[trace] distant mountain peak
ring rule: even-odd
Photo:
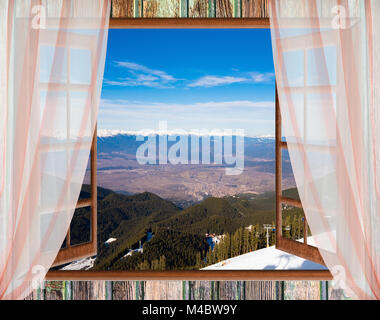
[[[183,135],[183,131],[177,130],[159,131],[161,130],[148,130],[148,129],[136,131],[130,130],[121,130],[103,129],[99,129],[97,135],[100,138],[105,138],[117,136],[135,136],[139,135],[143,136],[156,135],[163,135],[174,136]],[[208,134],[207,131],[197,130],[185,130],[186,134],[190,135],[199,136],[209,136],[207,135],[216,136],[224,136],[223,132],[219,133],[217,132],[213,132],[210,129]],[[243,135],[248,138],[267,139],[272,139],[276,138],[272,135]],[[232,132],[235,137],[237,135],[235,131]]]

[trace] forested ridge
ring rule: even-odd
[[[263,228],[263,224],[274,224],[275,216],[274,212],[275,206],[274,193],[267,193],[260,195],[239,195],[221,198],[210,197],[197,204],[184,209],[180,208],[173,203],[149,192],[133,195],[124,195],[98,187],[98,253],[94,268],[100,270],[197,269],[239,255],[262,248],[266,246],[266,232]],[[71,227],[71,240],[72,244],[88,241],[89,237],[89,223],[90,212],[89,208],[76,209]],[[284,236],[295,239],[303,237],[302,222],[302,210],[295,208],[284,208]],[[220,241],[212,248],[205,234],[217,235]],[[84,185],[81,192],[80,198],[88,198],[90,194],[90,189],[89,185]],[[299,198],[296,189],[285,190],[285,196]],[[274,232],[270,231],[270,245],[274,244]],[[105,243],[110,237],[117,240],[109,244]],[[147,239],[148,234],[152,235],[151,239]]]

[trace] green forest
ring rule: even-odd
[[[199,269],[226,259],[267,247],[267,231],[263,228],[263,224],[268,224],[274,227],[275,213],[275,202],[274,193],[267,193],[259,195],[245,194],[220,198],[210,197],[197,204],[182,209],[171,202],[149,192],[133,195],[123,195],[98,187],[98,252],[94,267],[95,270],[172,270]],[[283,233],[285,237],[293,239],[303,238],[303,211],[298,208],[283,206]],[[90,212],[89,208],[76,209],[71,226],[71,245],[86,242],[90,239]],[[84,199],[90,197],[90,189],[89,185],[84,185],[81,192],[80,198]],[[289,189],[284,192],[286,196],[298,199],[297,189]],[[213,234],[219,239],[217,244],[211,246],[206,234]],[[269,229],[269,245],[275,245],[275,234],[274,229]],[[117,240],[107,245],[106,241],[111,237]]]

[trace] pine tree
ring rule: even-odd
[[[223,258],[225,259],[229,258],[230,248],[230,238],[229,234],[226,234],[223,239],[222,241],[223,249]]]
[[[284,237],[289,239],[291,236],[289,228],[290,230],[290,217],[288,216],[287,215],[284,222],[284,226],[283,226],[285,230],[284,231]]]
[[[148,261],[146,260],[144,260],[144,261],[139,264],[138,263],[137,269],[140,270],[148,270],[150,269],[150,265]]]
[[[302,235],[301,234],[301,219],[302,219],[300,215],[298,215],[297,218],[297,239],[301,239]]]
[[[200,269],[202,268],[202,264],[201,253],[199,252],[197,252],[196,257],[196,269]]]
[[[243,253],[248,253],[249,251],[249,230],[245,228],[244,227],[243,234]]]
[[[166,270],[166,259],[165,255],[161,255],[159,260],[158,265],[159,270]]]
[[[276,232],[271,230],[271,245],[275,245]],[[275,223],[276,222],[272,221],[272,226],[275,227]]]
[[[298,230],[297,215],[295,215],[294,214],[293,219],[291,226],[291,238],[294,240],[298,239],[297,238]]]
[[[159,261],[157,259],[153,259],[155,260],[152,260],[151,265],[151,269],[154,270],[159,270]]]

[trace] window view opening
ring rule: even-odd
[[[297,268],[320,269],[324,267],[275,249],[275,120],[275,78],[269,29],[243,29],[131,30],[110,30],[101,102],[98,118],[97,167],[98,202],[97,255],[65,266],[64,269],[97,270],[184,270],[215,269],[276,269]],[[284,238],[303,241],[304,235],[303,209],[287,206],[283,209],[282,228]],[[76,210],[71,226],[71,243],[79,243],[89,239],[90,207]],[[282,156],[282,187],[284,196],[298,199],[288,152],[284,150]],[[90,188],[90,167],[86,175],[82,193],[84,197]]]

